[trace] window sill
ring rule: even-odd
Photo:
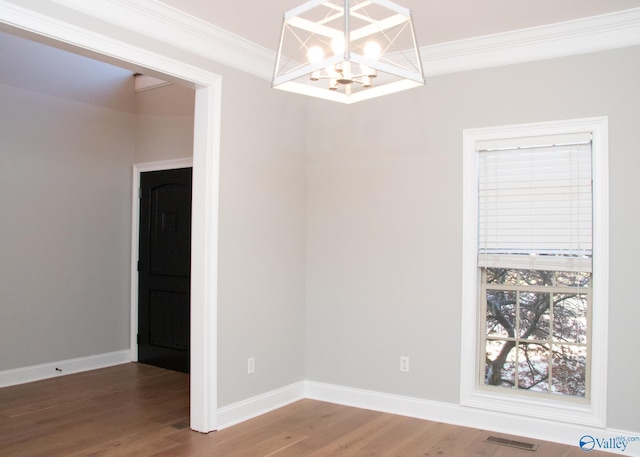
[[[495,392],[490,389],[478,387],[465,394],[461,395],[461,405],[463,406],[540,419],[550,420],[597,427],[606,427],[604,411],[595,410],[588,400],[570,398],[564,399],[546,398],[520,394],[516,392]]]

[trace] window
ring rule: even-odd
[[[498,386],[523,390],[586,398],[589,345],[589,319],[591,274],[587,272],[571,272],[540,270],[524,270],[501,268],[481,268],[481,298],[483,325],[486,331],[481,333],[482,345],[486,355],[482,382],[488,386]]]
[[[604,425],[606,383],[607,197],[606,174],[606,118],[591,119],[468,130],[464,132],[464,162],[463,317],[461,401],[464,405],[594,425]]]

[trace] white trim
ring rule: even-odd
[[[601,417],[604,424],[606,424],[607,403],[606,396],[608,389],[608,373],[609,287],[609,200],[608,131],[608,117],[591,118],[593,140],[593,206],[594,210],[593,231],[593,277],[597,278],[594,282],[592,288],[592,295],[594,306],[592,318],[592,342],[593,335],[597,335],[600,341],[591,345],[592,359],[601,361],[600,365],[591,369],[591,390],[601,393],[595,399],[592,395],[591,403],[595,415]]]
[[[278,389],[229,405],[218,410],[219,428],[221,430],[282,407],[304,398],[305,386],[305,382],[300,382]]]
[[[557,421],[530,418],[503,413],[470,408],[453,404],[351,388],[321,383],[305,381],[305,397],[316,400],[410,417],[513,435],[554,442],[577,447],[581,437],[587,435],[607,439],[619,437],[639,436],[637,433]],[[640,457],[640,442],[630,442],[625,455]]]
[[[607,117],[595,117],[591,118],[464,130],[463,135],[463,215],[462,304],[460,398],[461,405],[471,407],[516,414],[520,417],[528,417],[599,427],[604,427],[606,423],[608,317],[608,170]],[[539,136],[591,131],[593,140],[593,244],[594,248],[593,269],[595,281],[593,287],[590,372],[590,400],[582,404],[556,400],[528,399],[521,395],[512,395],[490,392],[478,386],[478,321],[477,215],[477,142],[495,139]]]
[[[195,101],[192,210],[191,332],[190,397],[191,428],[201,432],[208,432],[217,429],[217,314],[218,276],[218,235],[220,164],[220,142],[222,81],[219,77],[215,85],[197,90]]]
[[[275,53],[263,47],[214,25],[158,1],[150,0],[53,0],[54,2],[138,33],[166,43],[210,60],[218,62],[239,70],[270,80],[272,75]],[[276,28],[280,26],[278,20],[280,16],[275,16]]]
[[[162,87],[173,84],[171,83],[148,75],[136,74],[134,80],[135,92],[139,92]]]
[[[0,388],[15,385],[77,373],[123,364],[131,362],[129,350],[107,353],[77,358],[14,369],[2,371],[0,373]]]
[[[193,160],[190,158],[179,159],[155,162],[134,164],[133,169],[132,200],[132,206],[131,269],[131,291],[130,300],[131,308],[130,333],[131,361],[138,361],[138,345],[137,341],[138,325],[138,272],[137,267],[139,248],[139,234],[140,200],[139,193],[141,173],[151,171],[167,170],[193,167]]]
[[[192,368],[190,377],[191,389],[190,427],[203,433],[215,430],[217,426],[217,353],[216,349],[217,331],[217,246],[220,128],[221,96],[221,77],[211,71],[182,62],[60,20],[0,0],[0,22],[27,32],[46,37],[57,44],[66,43],[107,59],[114,59],[123,65],[149,69],[149,73],[191,82],[197,87],[196,98],[194,146],[193,223],[192,250],[198,254],[192,257],[192,291],[191,296],[192,318],[200,319],[195,331],[192,324],[191,341]],[[198,364],[194,370],[194,359]],[[139,31],[134,27],[133,32]]]
[[[484,68],[562,57],[636,45],[640,45],[640,7],[606,14],[558,23],[420,47],[426,77]],[[68,7],[130,29],[201,56],[268,80],[272,78],[276,53],[216,26],[157,1],[147,0],[53,0]],[[279,16],[274,14],[274,27],[280,27]]]
[[[61,21],[16,5],[0,0],[0,22],[32,33],[99,54],[109,59],[115,59],[121,62],[133,64],[137,67],[142,66],[154,74],[161,74],[207,86],[215,84],[215,81],[219,76],[207,70],[161,55],[113,38],[108,37],[69,23]]]
[[[426,77],[451,73],[562,57],[636,45],[640,45],[640,7],[618,12],[536,27],[422,47],[420,51],[423,61]]]

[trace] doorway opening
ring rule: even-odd
[[[26,8],[16,8],[7,3],[0,3],[0,27],[8,32],[63,49],[137,71],[144,69],[150,75],[187,84],[196,89],[194,120],[194,127],[191,272],[190,395],[190,428],[200,432],[208,432],[217,429],[217,260],[220,135],[221,91],[221,77],[209,70],[195,66],[108,36],[98,34],[77,24],[71,24]]]

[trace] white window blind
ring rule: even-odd
[[[592,151],[590,133],[511,139],[476,143],[479,170],[478,233],[479,265],[485,267],[497,267],[583,271],[591,271],[592,241]]]

